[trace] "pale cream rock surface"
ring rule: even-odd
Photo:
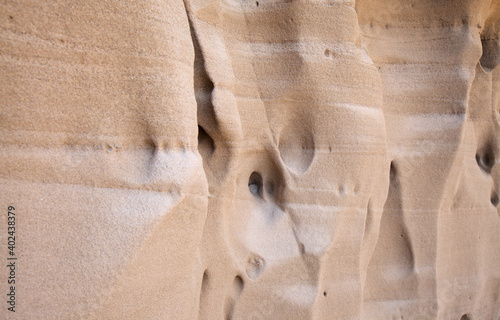
[[[431,319],[481,320],[500,319],[500,276],[499,157],[500,111],[499,36],[500,0],[426,1],[338,0],[246,0],[28,1],[0,1],[0,200],[2,215],[0,259],[7,264],[7,207],[16,207],[16,313],[10,312],[6,300],[0,304],[0,319]],[[4,268],[0,278],[1,295],[6,298],[8,270]]]

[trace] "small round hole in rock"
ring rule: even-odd
[[[246,267],[246,272],[249,278],[253,280],[254,280],[261,275],[260,274],[264,271],[266,263],[265,262],[264,258],[256,254],[252,253],[248,260]]]
[[[257,172],[253,172],[250,176],[248,184],[248,186],[250,193],[257,197],[258,197],[262,198],[263,194],[262,195],[263,189],[263,180],[261,175]]]
[[[481,155],[476,153],[476,161],[478,165],[483,171],[487,173],[491,173],[491,170],[495,163],[495,159],[494,155],[490,152],[485,152]]]
[[[499,196],[497,192],[495,191],[493,191],[491,197],[491,201],[492,205],[496,207],[499,203]]]

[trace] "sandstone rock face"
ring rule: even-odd
[[[245,0],[27,1],[0,2],[0,124],[0,202],[3,208],[1,263],[15,262],[15,312],[7,309],[13,304],[2,303],[1,319],[486,319],[500,319],[500,165],[500,68],[500,0],[443,1],[369,0]],[[15,248],[7,249],[9,224],[8,211],[15,211]],[[10,292],[9,272],[5,267],[0,279],[3,297]]]

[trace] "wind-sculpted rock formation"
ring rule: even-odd
[[[500,319],[500,220],[499,213],[500,57],[500,1],[310,0],[195,0],[79,1],[5,1],[0,4],[0,119],[2,126],[0,149],[0,202],[4,209],[2,263],[15,261],[15,284],[10,284],[9,269],[2,273],[1,288],[13,303],[2,303],[4,319],[432,319],[481,320]],[[15,234],[15,248],[6,245]]]

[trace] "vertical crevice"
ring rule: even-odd
[[[388,196],[383,208],[380,226],[379,237],[368,268],[367,282],[364,299],[369,300],[375,297],[390,300],[396,300],[401,299],[396,289],[401,287],[412,288],[417,288],[414,276],[415,265],[413,248],[406,224],[404,218],[400,180],[397,163],[393,160],[390,167],[390,180]],[[407,292],[406,298],[414,298],[413,292]],[[378,287],[377,283],[386,283],[384,288]]]
[[[234,279],[232,284],[231,291],[227,298],[226,299],[224,311],[225,312],[224,319],[227,320],[232,320],[236,303],[242,291],[243,291],[244,285],[243,279],[238,275]]]
[[[214,179],[212,167],[216,167],[218,165],[212,161],[216,148],[217,141],[213,137],[218,137],[217,132],[217,125],[214,110],[212,103],[212,96],[214,88],[214,84],[208,75],[206,70],[204,57],[190,12],[191,11],[189,2],[184,0],[184,4],[194,51],[193,72],[193,87],[197,108],[198,140],[198,149],[203,161],[203,165],[208,184],[209,196],[213,191]],[[214,297],[210,290],[213,285],[212,275],[206,268],[203,274],[201,284],[198,311],[198,319],[205,319],[214,315]],[[211,208],[212,202],[209,200],[208,214],[205,223],[201,246],[201,250],[205,253],[204,263],[210,266],[210,259],[208,258],[213,250],[211,248],[211,243],[207,242],[207,234],[210,234],[211,224],[217,218],[213,216]]]
[[[207,306],[207,301],[205,301],[208,297],[207,293],[209,290],[209,277],[208,270],[205,270],[203,274],[202,279],[200,293],[199,302],[198,315],[198,319],[204,319],[204,310],[203,306]]]
[[[215,150],[215,144],[213,139],[212,138],[206,131],[202,126],[198,125],[198,149],[204,161],[209,158],[211,157]]]
[[[189,24],[191,37],[193,45],[194,51],[193,79],[194,89],[194,93],[197,105],[197,120],[199,128],[199,139],[202,142],[209,142],[212,146],[212,152],[215,148],[215,143],[213,138],[217,131],[217,123],[213,105],[212,104],[212,97],[214,89],[214,84],[206,70],[205,61],[198,37],[190,16],[186,9],[186,13]],[[187,9],[187,4],[185,4]],[[208,137],[209,139],[204,139]]]

